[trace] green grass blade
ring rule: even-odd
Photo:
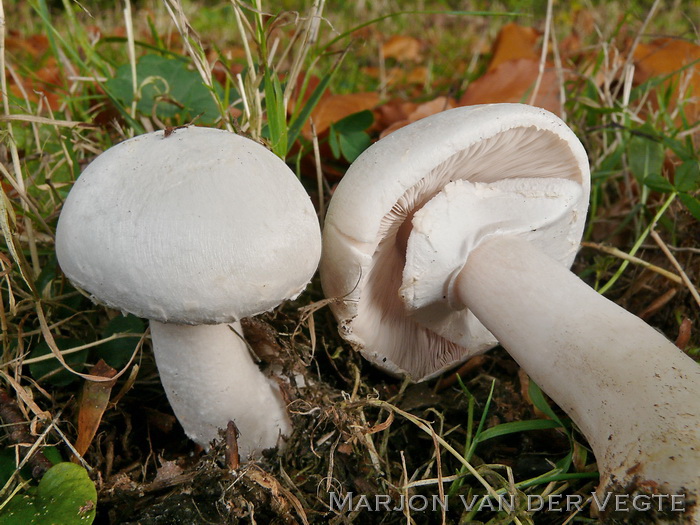
[[[479,435],[478,442],[480,443],[490,439],[516,433],[528,431],[556,428],[561,428],[561,425],[557,421],[542,419],[536,419],[538,420],[517,421],[500,424],[485,430]]]

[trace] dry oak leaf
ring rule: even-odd
[[[20,51],[29,54],[34,58],[38,58],[48,51],[49,45],[48,36],[41,34],[34,34],[24,37],[19,31],[10,29],[6,37],[5,42],[6,49],[13,53]]]
[[[387,40],[382,46],[382,53],[385,58],[393,58],[400,62],[413,61],[417,61],[421,60],[421,44],[419,40],[413,37],[400,35],[394,35]]]
[[[492,103],[515,102],[531,103],[531,95],[536,83],[539,72],[539,61],[530,59],[519,59],[502,63],[496,68],[469,84],[465,92],[459,100],[459,105],[471,105]],[[561,114],[561,105],[558,75],[552,66],[546,66],[535,100],[532,105],[546,109],[556,114]]]
[[[404,66],[396,66],[385,69],[382,76],[382,69],[372,66],[361,67],[361,72],[366,76],[381,80],[382,84],[388,87],[394,87],[412,84],[425,84],[428,78],[428,69],[424,66],[418,66],[411,68]]]
[[[416,103],[404,100],[400,98],[395,98],[378,106],[373,110],[374,116],[374,123],[373,127],[375,130],[382,131],[397,122],[408,119],[410,114],[414,112],[418,106]]]
[[[664,87],[672,86],[674,94],[672,101],[671,109],[675,108],[679,99],[686,102],[684,109],[689,122],[693,123],[700,118],[700,46],[684,40],[667,38],[659,38],[647,44],[640,43],[634,50],[635,69],[634,80],[637,85],[650,80],[671,76],[662,83]],[[656,101],[654,96],[650,98],[656,110]]]
[[[332,95],[321,99],[312,112],[311,116],[317,135],[321,135],[325,131],[334,123],[339,121],[348,116],[366,110],[372,110],[379,102],[379,97],[378,93],[372,92]],[[302,133],[309,141],[312,137],[310,122],[306,122],[304,126]]]
[[[514,23],[509,23],[502,27],[496,39],[492,49],[492,56],[488,66],[487,71],[492,71],[502,64],[509,61],[523,59],[539,60],[540,52],[537,45],[540,33],[532,27],[521,26]]]
[[[395,122],[389,126],[380,133],[380,139],[398,129],[416,121],[431,115],[456,107],[454,100],[448,97],[440,96],[435,99],[419,105],[404,119]]]

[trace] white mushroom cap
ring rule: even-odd
[[[451,182],[457,180],[490,183],[503,179],[541,177],[574,181],[582,188],[575,208],[579,211],[568,235],[579,237],[583,229],[589,190],[588,163],[585,151],[573,132],[556,116],[545,110],[521,104],[495,104],[457,108],[428,117],[394,132],[371,147],[354,162],[336,189],[326,217],[320,271],[325,295],[337,299],[330,305],[339,322],[341,334],[371,362],[391,373],[409,375],[415,380],[427,379],[496,344],[496,340],[468,310],[450,311],[440,308],[441,322],[428,328],[420,322],[420,315],[410,316],[400,296],[408,238],[411,234],[413,215]],[[570,265],[576,252],[572,250],[562,262]]]
[[[76,182],[65,203],[57,226],[56,249],[61,268],[71,281],[92,294],[99,302],[148,319],[185,324],[224,323],[266,311],[299,294],[314,274],[320,253],[319,226],[311,200],[285,163],[261,145],[231,132],[209,128],[191,127],[177,130],[167,137],[160,131],[135,137],[107,150],[90,164]]]

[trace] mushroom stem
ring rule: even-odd
[[[691,508],[700,491],[700,366],[642,320],[600,295],[561,265],[522,239],[511,236],[486,239],[471,252],[455,283],[457,295],[535,381],[572,419],[588,440],[596,457],[601,477],[599,492],[611,491],[629,493],[637,490],[686,495],[685,506]],[[694,519],[700,519],[700,513],[696,505]]]
[[[238,447],[241,458],[246,459],[265,449],[278,445],[282,436],[290,435],[291,425],[279,387],[274,381],[264,376],[252,359],[242,334],[240,323],[211,325],[180,325],[150,320],[150,325],[155,357],[162,383],[174,412],[189,437],[206,448],[212,440],[218,438],[219,429],[225,429],[229,421],[233,421],[238,429]]]

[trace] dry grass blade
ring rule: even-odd
[[[678,284],[683,284],[683,281],[681,277],[660,267],[650,263],[644,260],[629,254],[615,247],[591,242],[582,242],[581,246],[592,248],[630,262],[648,269],[657,273]]]
[[[436,441],[459,461],[486,490],[489,495],[497,500],[499,495],[494,489],[479,473],[463,456],[441,437],[436,434],[430,423],[409,413],[402,410],[388,402],[376,399],[369,399],[368,404],[380,407],[396,413],[400,415],[412,423]]]
[[[682,284],[683,284],[687,287],[695,301],[700,307],[700,295],[686,273],[681,266],[676,258],[669,249],[668,247],[653,227],[650,232],[650,235],[658,245],[669,260],[679,273]]]
[[[58,119],[26,114],[13,114],[9,115],[4,115],[0,116],[0,121],[13,121],[28,122],[38,124],[44,124],[53,126],[68,127],[70,128],[77,127],[96,129],[98,127],[86,122],[67,120]]]

